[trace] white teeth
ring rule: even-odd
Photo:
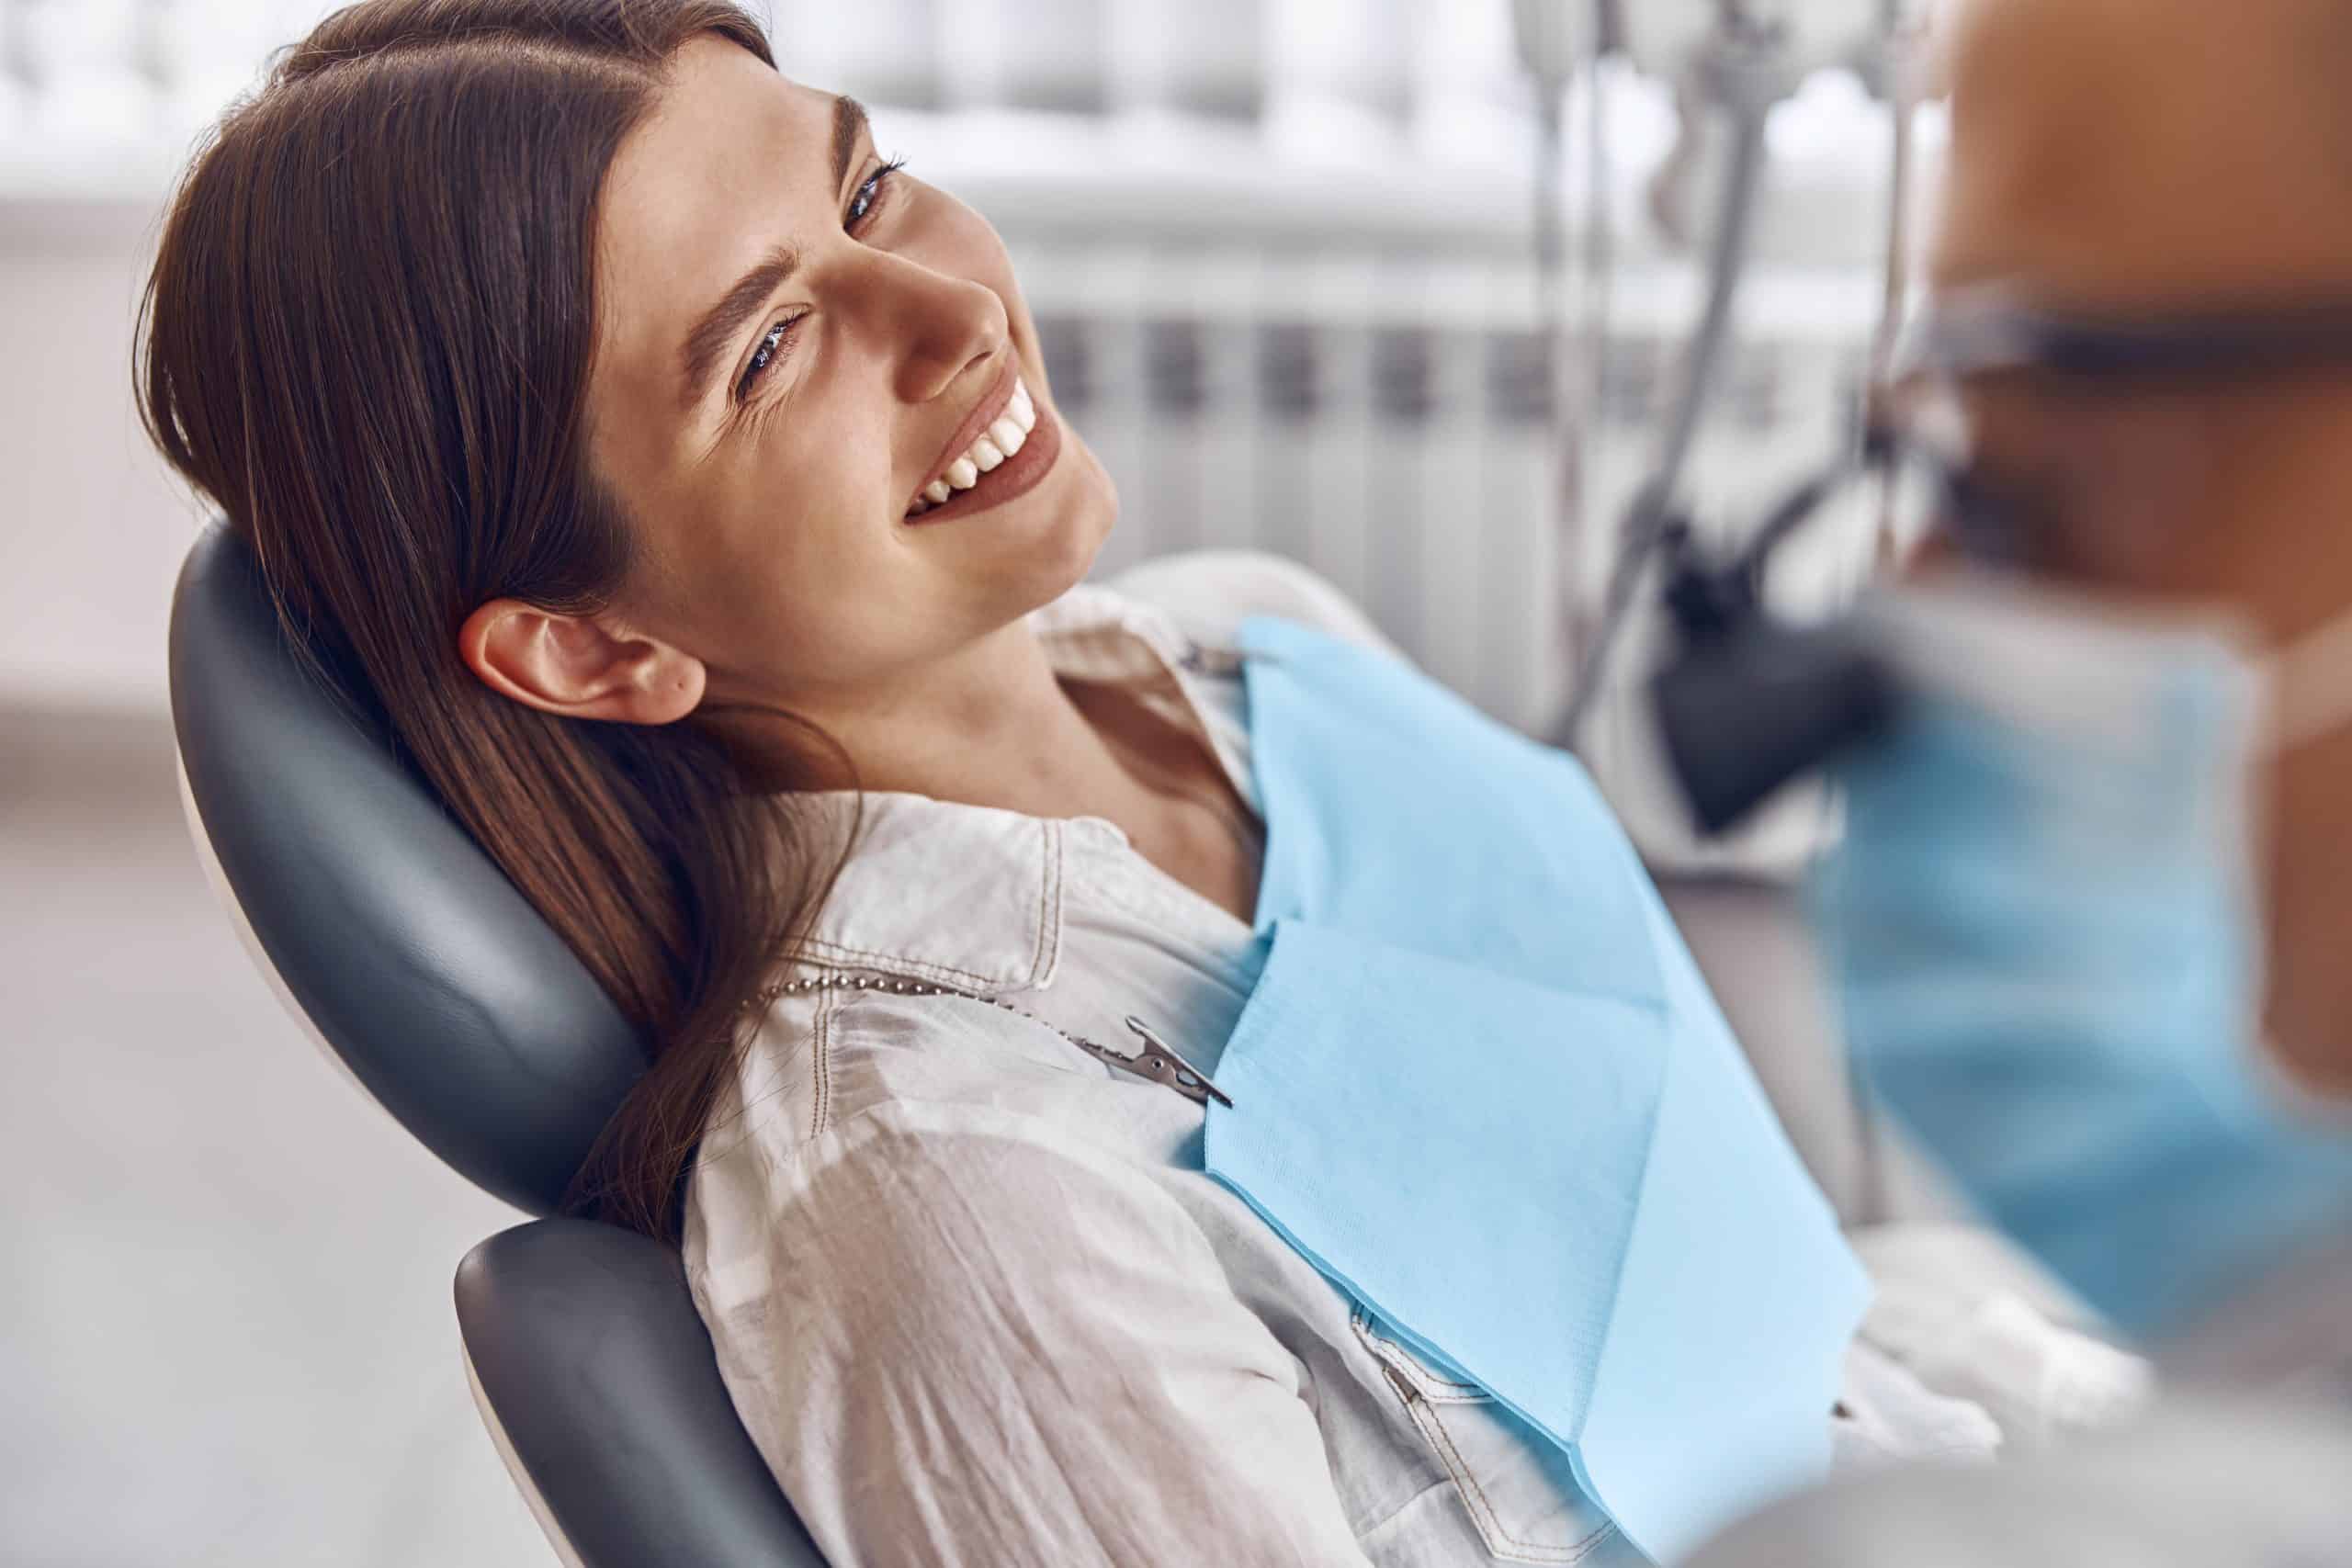
[[[926,486],[908,516],[945,502],[954,493],[972,488],[981,474],[991,471],[1023,449],[1038,419],[1034,401],[1024,383],[1016,378],[1013,392],[1004,411],[944,473]]]

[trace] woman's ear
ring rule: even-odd
[[[693,712],[704,695],[707,671],[701,660],[656,639],[629,635],[598,616],[572,616],[545,610],[513,598],[487,601],[469,615],[458,633],[460,657],[486,685],[514,700],[547,712],[572,717],[650,725],[669,724]]]

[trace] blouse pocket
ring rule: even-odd
[[[1369,1312],[1359,1303],[1351,1309],[1351,1327],[1447,1472],[1492,1558],[1499,1561],[1556,1564],[1581,1563],[1615,1537],[1615,1527],[1582,1490],[1565,1452],[1476,1384],[1453,1381],[1431,1370],[1408,1348],[1382,1334]]]

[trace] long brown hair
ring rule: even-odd
[[[607,604],[633,565],[631,520],[588,465],[584,397],[594,335],[594,259],[600,190],[616,149],[649,111],[673,51],[695,35],[715,33],[774,64],[761,28],[729,0],[367,0],[333,15],[282,56],[198,151],[170,209],[142,304],[139,399],[151,438],[256,552],[290,645],[431,788],[567,942],[647,1041],[652,1061],[574,1182],[568,1208],[674,1238],[686,1163],[752,1021],[747,1004],[813,922],[847,852],[820,853],[816,823],[792,807],[821,750],[854,775],[839,746],[810,726],[804,777],[757,776],[696,718],[657,728],[556,717],[492,692],[462,663],[457,631],[473,607],[500,595],[576,615]]]

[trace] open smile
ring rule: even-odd
[[[1028,491],[1050,469],[1059,451],[1059,425],[1037,406],[1011,362],[1002,377],[956,434],[956,446],[909,506],[904,520],[910,524],[931,524],[989,509]]]

